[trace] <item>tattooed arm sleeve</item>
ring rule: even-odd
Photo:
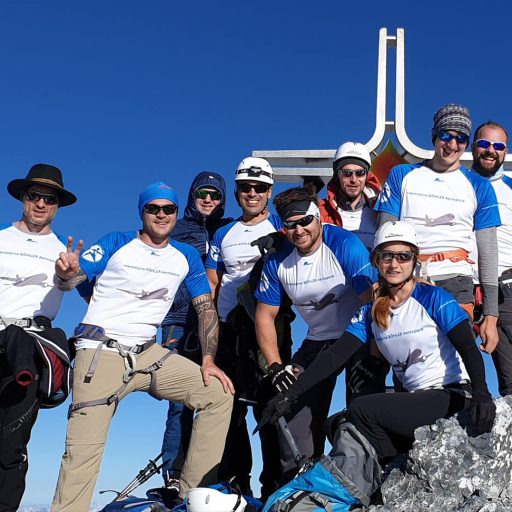
[[[204,294],[192,299],[192,303],[197,313],[198,319],[198,334],[203,356],[208,355],[212,356],[214,358],[217,350],[218,340],[219,326],[217,313],[210,294]]]

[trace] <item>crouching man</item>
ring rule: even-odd
[[[222,456],[232,408],[232,383],[214,363],[218,339],[218,321],[209,286],[199,254],[189,245],[169,240],[169,235],[176,223],[178,200],[174,191],[160,181],[149,186],[140,194],[138,207],[143,226],[140,231],[107,234],[81,256],[78,250],[61,253],[55,267],[63,289],[79,285],[79,292],[90,303],[86,315],[75,331],[77,353],[74,373],[73,398],[67,432],[66,446],[52,508],[54,512],[87,512],[89,508],[111,419],[119,402],[132,391],[144,391],[156,398],[180,402],[196,411],[189,449],[180,480],[180,498],[184,497],[189,488],[211,484],[216,480],[216,471]],[[198,316],[198,328],[203,357],[201,367],[187,359],[156,344],[155,335],[182,281],[186,284]]]

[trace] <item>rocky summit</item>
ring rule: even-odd
[[[366,510],[374,512],[433,512],[497,512],[512,511],[512,396],[495,400],[496,408],[496,418],[492,432],[476,437],[470,437],[463,426],[467,423],[466,413],[462,413],[447,420],[441,419],[432,425],[421,427],[415,433],[416,440],[408,456],[396,461],[392,466],[387,468],[387,477],[381,489],[383,505],[371,506]]]

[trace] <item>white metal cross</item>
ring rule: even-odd
[[[379,47],[377,81],[376,127],[373,135],[365,145],[374,156],[379,154],[386,142],[386,133],[394,134],[399,146],[398,151],[410,162],[418,162],[433,157],[433,151],[419,147],[410,140],[405,129],[405,55],[404,28],[398,28],[396,36],[388,35],[386,27],[379,30]],[[298,182],[307,176],[318,176],[327,182],[332,176],[332,160],[336,150],[276,150],[272,151],[256,150],[252,152],[253,156],[266,158],[272,165],[277,181],[284,182]],[[387,62],[387,57],[389,49],[396,49],[396,65],[395,120],[386,120]],[[471,167],[472,161],[471,152],[467,151],[462,155],[461,162],[465,167]],[[512,154],[507,154],[505,161],[505,170],[512,170]]]

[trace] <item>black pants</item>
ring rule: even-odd
[[[291,414],[286,417],[289,429],[301,454],[307,457],[318,457],[324,453],[325,438],[324,423],[327,418],[336,381],[337,375],[333,375],[319,383],[302,395],[297,405]],[[321,351],[332,344],[335,340],[318,341],[306,339],[292,358],[292,363],[306,369]],[[279,430],[280,458],[283,484],[295,476],[297,468],[294,456],[284,435]]]
[[[39,410],[38,387],[38,381],[34,380],[29,386],[23,387],[12,380],[0,393],[0,512],[12,512],[17,511],[25,489],[25,479],[28,467],[27,445],[30,439],[31,430],[36,420]],[[0,381],[10,378],[11,370],[4,355],[0,355]],[[36,360],[35,348],[34,344],[34,357]]]
[[[373,446],[381,463],[386,463],[398,454],[407,452],[411,447],[414,440],[414,430],[420,426],[433,424],[437,419],[447,418],[460,411],[469,405],[469,399],[461,392],[463,388],[455,390],[441,389],[419,391],[412,393],[405,392],[369,395],[357,398],[348,408],[347,418],[366,438]]]
[[[508,285],[500,286],[499,297],[499,317],[498,326],[499,342],[492,354],[493,363],[496,369],[499,391],[502,396],[512,395],[512,286],[509,290]]]
[[[256,344],[254,332],[241,335],[229,324],[221,323],[221,328],[219,348],[216,358],[217,365],[232,379],[236,391],[231,420],[226,440],[225,448],[219,471],[219,478],[224,481],[234,477],[244,494],[252,494],[250,485],[252,466],[252,452],[246,418],[249,406],[252,406],[255,419],[259,421],[266,403],[275,395],[274,387],[262,377],[254,358],[249,352],[248,348],[252,346],[247,338],[252,335]],[[270,424],[262,428],[259,432],[262,454],[262,470],[259,480],[262,485],[261,496],[265,499],[280,487],[281,475],[279,460],[279,446],[276,429]],[[282,354],[283,361],[289,361],[290,355]]]

